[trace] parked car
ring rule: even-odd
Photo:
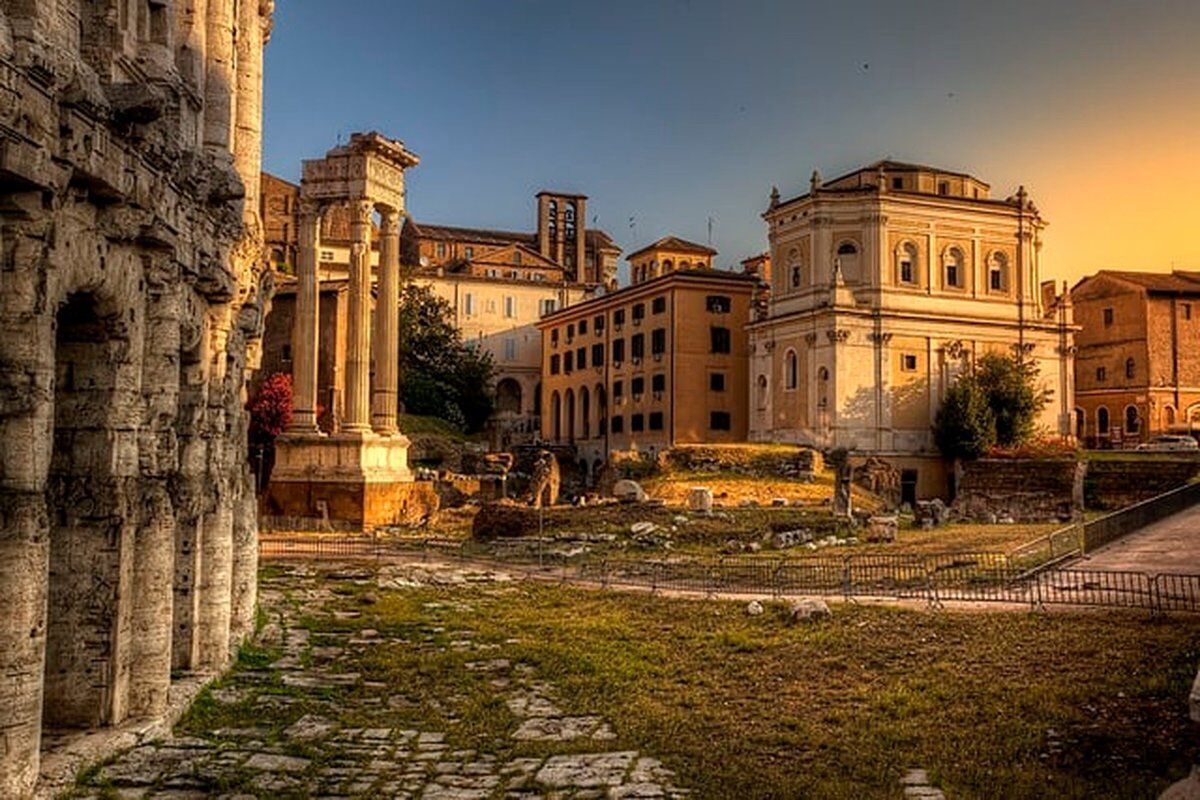
[[[1138,445],[1136,449],[1140,451],[1193,451],[1200,450],[1200,445],[1194,437],[1187,435],[1159,435],[1147,442]]]

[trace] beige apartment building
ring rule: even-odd
[[[450,304],[463,341],[490,353],[496,368],[496,410],[491,427],[492,445],[500,447],[533,440],[538,434],[541,409],[541,338],[535,326],[540,317],[584,299],[615,275],[615,260],[621,250],[601,231],[587,228],[582,218],[587,197],[543,192],[538,195],[538,232],[526,233],[419,224],[407,218],[400,232],[401,259],[412,281],[425,285]],[[334,430],[344,415],[346,289],[351,252],[350,218],[347,209],[332,207],[323,215],[317,257],[321,291],[319,328],[322,342],[318,368],[318,397],[323,427]],[[291,371],[290,334],[295,292],[291,271],[295,259],[299,185],[263,173],[261,203],[270,257],[280,274],[273,307],[267,321],[262,375]],[[371,270],[378,271],[378,230],[372,230]]]
[[[1076,318],[1082,327],[1077,336],[1075,434],[1090,447],[1131,446],[1157,435],[1172,433],[1200,433],[1200,272],[1147,273],[1112,270],[1103,270],[1076,283],[1071,292]]]
[[[550,443],[575,445],[585,474],[594,475],[614,451],[653,454],[674,444],[744,442],[748,431],[748,342],[745,330],[758,282],[754,276],[702,267],[672,270],[641,279],[632,286],[578,303],[544,317],[537,325],[542,337],[542,379],[544,408],[541,417],[541,437]]]
[[[1005,199],[992,199],[989,185],[969,175],[920,165],[880,161],[827,182],[814,172],[807,193],[784,201],[775,190],[765,215],[770,245],[771,297],[765,318],[750,324],[752,403],[750,437],[755,440],[795,442],[824,448],[845,447],[857,454],[882,456],[900,472],[905,499],[946,494],[950,487],[945,464],[933,444],[932,427],[945,391],[979,354],[995,351],[1032,360],[1051,399],[1038,423],[1046,433],[1072,435],[1074,328],[1069,300],[1041,283],[1041,240],[1046,223],[1023,189]]]

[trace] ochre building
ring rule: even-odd
[[[702,267],[667,271],[626,288],[585,301],[546,316],[538,324],[542,338],[542,440],[558,444],[574,444],[585,473],[594,475],[614,451],[652,454],[676,444],[744,442],[748,431],[747,395],[749,355],[746,327],[758,281],[752,276]]]
[[[981,354],[993,351],[1033,361],[1052,398],[1038,422],[1046,432],[1068,436],[1072,433],[1073,329],[1068,302],[1059,302],[1052,286],[1041,286],[1041,239],[1046,223],[1022,189],[1010,198],[992,199],[989,185],[969,175],[925,166],[882,161],[825,182],[814,172],[808,192],[785,201],[774,191],[765,217],[770,245],[771,297],[765,318],[751,323],[751,438],[760,441],[790,441],[823,448],[844,447],[859,455],[880,455],[899,471],[906,501],[949,491],[945,466],[933,443],[932,426],[946,388]]]
[[[0,0],[0,386],[0,797],[17,799],[68,791],[71,785],[37,785],[40,771],[60,778],[143,737],[165,736],[205,677],[221,671],[255,624],[257,562],[256,489],[247,465],[245,377],[256,367],[263,312],[270,295],[257,201],[261,153],[262,58],[272,10],[270,1]]]
[[[1167,274],[1103,270],[1078,282],[1071,292],[1076,319],[1082,327],[1077,336],[1075,431],[1080,440],[1093,447],[1132,445],[1163,433],[1200,433],[1200,273],[1177,271]]]

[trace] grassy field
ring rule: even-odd
[[[872,607],[834,606],[834,619],[812,626],[790,626],[778,608],[750,618],[741,603],[688,601],[528,585],[449,590],[423,589],[383,593],[369,606],[348,595],[345,604],[365,611],[361,620],[309,621],[314,629],[374,628],[388,641],[347,667],[424,699],[412,705],[412,715],[454,720],[452,743],[476,748],[503,736],[516,723],[483,676],[464,667],[473,656],[443,646],[467,630],[476,642],[494,645],[489,656],[533,665],[554,686],[568,713],[603,713],[619,736],[612,749],[639,748],[661,757],[700,798],[900,798],[899,780],[908,768],[922,767],[951,798],[1146,798],[1185,774],[1199,749],[1186,715],[1186,695],[1200,656],[1200,619],[1153,620],[1134,614],[925,613]],[[193,711],[184,729],[240,724],[239,720],[206,718],[202,707]]]

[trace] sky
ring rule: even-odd
[[[535,193],[544,188],[588,194],[588,222],[607,231],[628,252],[667,234],[710,242],[727,266],[768,247],[762,213],[773,185],[786,197],[805,192],[813,168],[828,178],[884,157],[968,172],[991,184],[993,197],[1006,197],[1023,184],[1047,220],[1042,277],[1073,281],[1100,268],[1152,270],[1200,269],[1200,0],[1005,2],[785,2],[694,0],[281,0],[266,57],[264,169],[295,181],[303,158],[319,157],[354,131],[375,130],[402,141],[422,159],[408,174],[408,211],[420,222],[533,231]]]

